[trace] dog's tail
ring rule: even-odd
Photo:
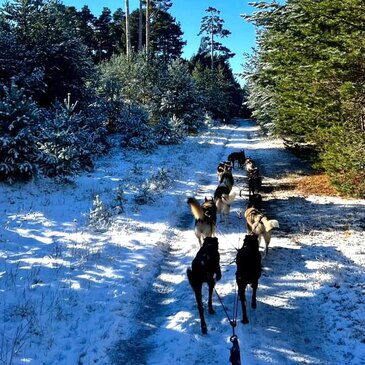
[[[236,192],[233,192],[228,195],[224,194],[223,196],[222,194],[222,199],[224,200],[226,204],[231,205],[233,202],[236,196]]]
[[[264,220],[263,222],[265,226],[266,231],[268,232],[272,230],[274,228],[279,228],[279,222],[276,220]]]
[[[197,200],[196,198],[190,197],[189,197],[187,201],[188,204],[190,205],[192,213],[195,219],[203,219],[204,217],[204,212],[201,206]]]

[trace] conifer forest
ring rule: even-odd
[[[100,15],[94,15],[86,5],[80,10],[53,0],[16,0],[4,2],[0,9],[0,180],[5,183],[26,182],[40,175],[64,179],[80,171],[92,170],[96,157],[108,152],[112,145],[149,151],[161,144],[177,144],[188,134],[198,134],[210,119],[228,124],[236,116],[255,120],[264,131],[283,138],[288,147],[310,161],[315,169],[326,174],[340,193],[363,198],[365,191],[365,6],[362,0],[288,0],[283,4],[275,2],[252,2],[252,14],[241,14],[242,19],[252,24],[256,32],[256,47],[244,57],[241,75],[233,74],[229,61],[233,54],[223,43],[230,33],[214,7],[208,7],[197,32],[201,37],[200,47],[190,59],[183,59],[184,32],[178,20],[169,13],[172,3],[168,0],[141,0],[139,9],[130,11],[128,1],[113,13],[106,6]],[[245,80],[241,87],[238,78]]]

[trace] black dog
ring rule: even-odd
[[[237,161],[240,168],[242,168],[244,164],[245,160],[246,159],[244,150],[243,149],[239,152],[235,152],[231,153],[228,157],[228,162],[229,160],[232,164],[233,169],[234,168],[235,162],[236,161]]]
[[[249,196],[252,194],[259,193],[261,193],[260,192],[262,188],[262,178],[259,173],[259,171],[257,167],[256,166],[253,170],[248,173],[248,180]]]
[[[201,324],[201,329],[203,334],[207,334],[207,327],[204,316],[202,297],[202,284],[207,282],[209,290],[208,306],[210,315],[215,313],[212,304],[212,296],[215,282],[221,279],[220,256],[218,249],[218,239],[214,237],[206,237],[202,246],[192,262],[192,267],[187,269],[187,274],[189,282],[194,291],[197,303]]]
[[[236,274],[236,280],[238,288],[239,297],[242,305],[242,313],[243,317],[241,322],[245,324],[249,322],[246,311],[245,298],[245,291],[248,284],[251,284],[253,291],[251,305],[254,310],[256,307],[256,294],[258,286],[258,281],[261,275],[262,268],[261,263],[261,256],[259,250],[258,236],[254,235],[246,235],[244,239],[243,246],[238,251],[236,258],[237,269]]]
[[[249,196],[247,208],[252,207],[260,211],[262,210],[262,198],[261,194],[256,193]]]

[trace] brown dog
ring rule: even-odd
[[[216,223],[217,209],[214,200],[205,198],[205,202],[201,205],[195,198],[189,197],[187,202],[190,206],[193,215],[195,219],[195,226],[194,230],[195,234],[198,239],[200,246],[202,245],[202,240],[206,237],[214,237],[216,229]]]
[[[279,228],[279,222],[276,220],[270,220],[262,213],[258,210],[252,207],[247,208],[244,214],[246,220],[247,232],[251,234],[257,235],[259,239],[259,244],[262,237],[265,242],[265,248],[263,257],[265,257],[268,252],[268,248],[271,238],[272,233],[272,229]]]

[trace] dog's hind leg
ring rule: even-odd
[[[215,284],[214,280],[208,282],[208,288],[209,292],[208,303],[209,314],[215,314],[215,312],[213,308],[212,301],[213,291]]]
[[[271,231],[268,232],[264,233],[263,232],[263,236],[265,244],[265,248],[263,256],[264,259],[268,253],[268,249],[271,238]]]
[[[253,292],[252,291],[251,307],[254,309],[256,309],[256,296],[258,285],[258,280],[257,280],[253,283],[251,284]]]
[[[202,233],[196,226],[195,228],[195,234],[198,240],[200,248],[202,245]]]
[[[205,321],[203,305],[202,300],[202,283],[197,284],[194,289],[198,310],[201,324],[201,328],[202,334],[207,334],[207,326]]]
[[[247,284],[246,283],[242,283],[238,285],[238,289],[239,297],[241,302],[242,308],[242,318],[241,322],[244,324],[250,323],[249,322],[246,310],[246,303],[245,292]]]

